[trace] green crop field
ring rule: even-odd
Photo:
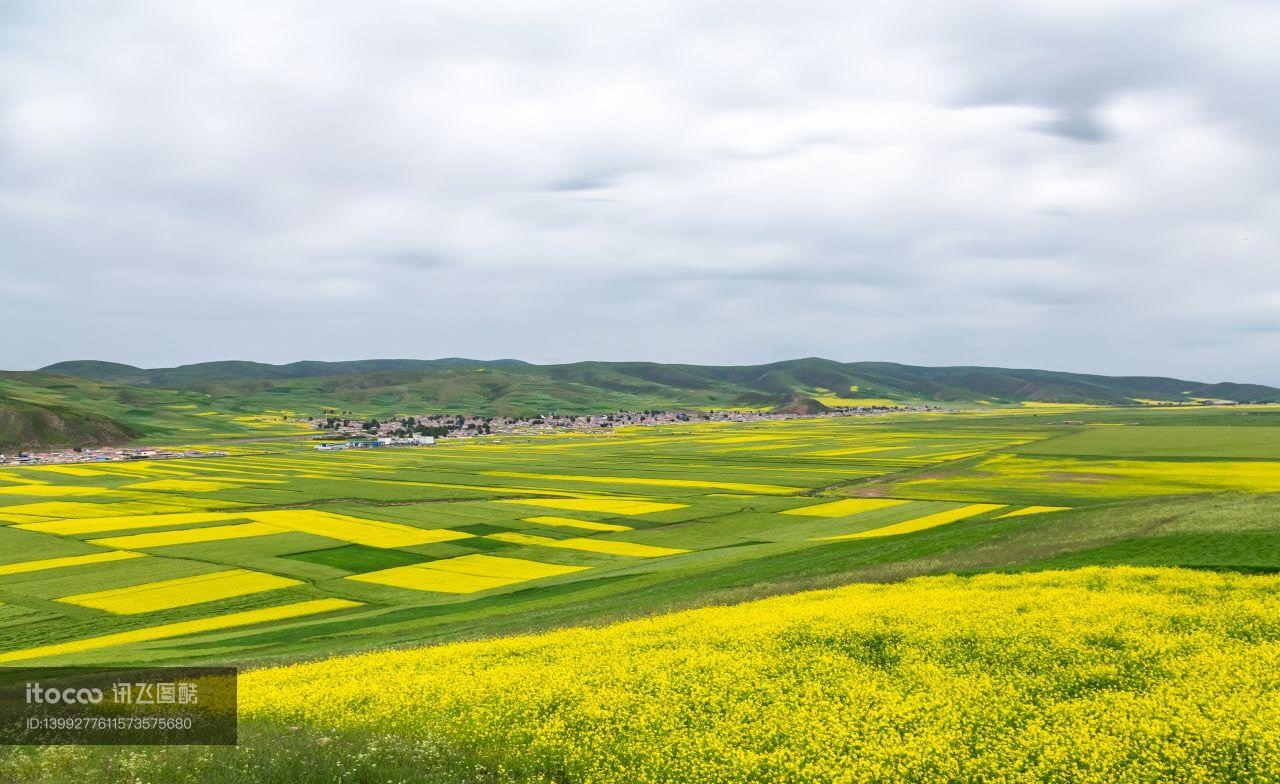
[[[1035,563],[1180,565],[1267,568],[1267,519],[1280,483],[1280,426],[1224,425],[1197,409],[1152,412],[1182,423],[1059,425],[1062,415],[1019,411],[652,428],[608,435],[566,435],[449,442],[430,448],[322,453],[285,442],[244,445],[227,458],[12,468],[0,473],[0,600],[23,620],[0,633],[0,662],[252,662],[531,629],[771,592],[779,588],[857,579],[862,574],[920,574],[951,568],[1019,568]],[[202,577],[213,587],[232,569],[263,576],[156,608],[145,603],[149,585]],[[286,615],[270,624],[243,623],[245,612],[268,607]],[[105,608],[77,597],[115,591],[123,598]],[[194,635],[179,632],[193,618],[218,626]],[[129,592],[141,593],[143,611],[129,611]],[[1153,539],[1151,548],[1133,546],[1134,537]],[[1152,531],[1150,520],[1172,518]],[[1045,552],[1025,552],[1029,540]]]
[[[318,452],[292,440],[239,441],[230,457],[6,468],[0,474],[0,665],[231,663],[254,667],[363,651],[533,633],[860,582],[882,583],[935,574],[1021,573],[1103,566],[1177,567],[1255,575],[1280,571],[1280,422],[1273,407],[1131,409],[1032,406],[1020,409],[644,428],[617,432],[447,441],[434,447]],[[146,758],[147,780],[166,780],[165,765],[188,766],[198,777],[285,776],[253,744],[279,745],[278,723],[305,719],[250,712],[240,762],[157,753]],[[49,751],[25,750],[0,759],[0,780],[68,776]],[[392,777],[413,743],[396,735],[382,770]],[[370,728],[357,722],[336,736],[340,743],[366,743]],[[100,750],[75,759],[111,767],[114,752]],[[510,780],[545,780],[536,764]],[[454,749],[472,766],[480,752]],[[472,770],[458,780],[493,780]],[[305,776],[337,780],[320,767]]]

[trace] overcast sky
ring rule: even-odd
[[[940,0],[936,2],[382,2],[6,2],[0,5],[0,368],[30,368],[77,357],[159,366],[218,359],[290,360],[462,356],[553,362],[620,358],[736,365],[813,355],[926,364],[978,364],[1280,383],[1280,2],[1213,0]]]

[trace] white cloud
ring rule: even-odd
[[[1269,5],[1239,2],[1017,2],[861,4],[621,3],[417,3],[384,1],[345,7],[306,3],[17,3],[0,13],[0,271],[16,326],[0,362],[14,368],[85,356],[156,365],[230,357],[272,360],[381,356],[515,356],[542,362],[602,358],[740,363],[803,355],[945,364],[997,364],[1279,382],[1274,260],[1280,250],[1280,155],[1273,140],[1280,107],[1261,86],[1274,82],[1280,18]],[[53,312],[94,327],[49,329]]]

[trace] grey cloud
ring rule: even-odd
[[[1057,118],[1047,122],[1042,126],[1047,132],[1059,135],[1082,142],[1098,142],[1105,141],[1108,137],[1107,131],[1097,120],[1089,110],[1074,110],[1064,112]]]
[[[578,174],[547,184],[545,190],[554,191],[587,191],[603,189],[611,186],[613,182],[611,177],[595,174]]]
[[[1276,147],[1279,14],[1265,5],[1219,0],[1063,4],[1046,0],[864,4],[803,0],[795,4],[733,3],[413,3],[379,0],[363,8],[248,3],[27,3],[0,9],[0,271],[11,321],[0,366],[29,367],[82,356],[156,365],[232,357],[273,361],[370,356],[516,356],[533,361],[618,358],[737,363],[811,354],[942,364],[998,364],[1126,373],[1163,373],[1279,383],[1274,301],[1253,303],[1256,292],[1280,291],[1280,151]]]

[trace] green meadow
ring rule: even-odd
[[[639,428],[619,432],[446,440],[433,447],[317,452],[266,414],[214,439],[229,457],[0,469],[0,665],[233,663],[249,669],[237,748],[13,747],[0,752],[0,782],[526,782],[610,780],[644,770],[654,780],[694,780],[655,764],[633,761],[611,774],[604,759],[684,741],[698,747],[680,759],[716,771],[749,762],[704,751],[756,727],[755,712],[797,706],[808,718],[781,728],[779,753],[822,759],[826,778],[847,765],[824,743],[802,748],[823,720],[844,727],[849,678],[862,679],[859,693],[890,689],[889,705],[909,706],[912,679],[927,673],[939,705],[911,719],[868,715],[866,732],[912,726],[946,734],[956,722],[937,711],[965,711],[967,672],[1035,679],[1025,717],[1004,728],[984,695],[975,738],[997,738],[1009,762],[1059,772],[1073,733],[1054,730],[1045,757],[1024,751],[1023,728],[1044,710],[1096,731],[1100,717],[1166,708],[1099,708],[1169,690],[1159,705],[1199,704],[1228,686],[1170,674],[1192,648],[1255,670],[1275,638],[1265,597],[1280,566],[1280,422],[1276,408],[1031,406],[958,412]],[[1253,713],[1238,727],[1195,715],[1114,729],[1107,752],[1077,771],[1084,780],[1114,781],[1135,753],[1155,754],[1170,780],[1264,781],[1274,757]],[[361,678],[387,684],[386,665],[437,695],[393,709],[389,730],[372,702],[336,686]],[[833,677],[831,694],[798,703],[777,695],[758,702],[779,667],[812,685]],[[588,730],[601,721],[638,722],[621,704],[671,675],[670,694],[634,704],[654,717],[610,739]],[[584,661],[552,642],[533,661],[518,653],[559,629],[605,651]],[[920,747],[941,759],[978,759],[987,742],[953,734]],[[737,670],[725,695],[687,696],[711,677],[699,662],[716,659]],[[978,636],[951,628],[978,600],[997,625]],[[841,586],[853,586],[836,615],[806,616],[801,608]],[[625,643],[629,622],[677,624],[691,629]],[[291,663],[319,667],[307,698],[288,687]],[[1008,645],[1045,660],[1026,671],[1004,653]],[[764,648],[747,638],[762,624],[782,624]],[[1187,748],[1211,761],[1183,776]],[[661,716],[698,730],[663,736]],[[1262,694],[1266,679],[1252,674],[1240,694]],[[433,665],[379,664],[402,654]],[[888,763],[919,774],[933,762]],[[1231,595],[1238,604],[1222,608],[1203,597]],[[752,619],[741,631],[720,612]],[[556,729],[565,721],[586,722],[565,736]],[[454,706],[432,719],[432,699]],[[1015,780],[1057,780],[1026,772]],[[498,733],[477,746],[475,732]]]
[[[1280,568],[1280,431],[1271,408],[1032,409],[645,428],[622,432],[447,441],[435,447],[317,452],[292,440],[239,441],[227,458],[6,468],[0,476],[0,660],[14,664],[231,662],[254,663],[538,630],[858,581],[884,581],[924,574],[1128,564],[1258,572]]]

